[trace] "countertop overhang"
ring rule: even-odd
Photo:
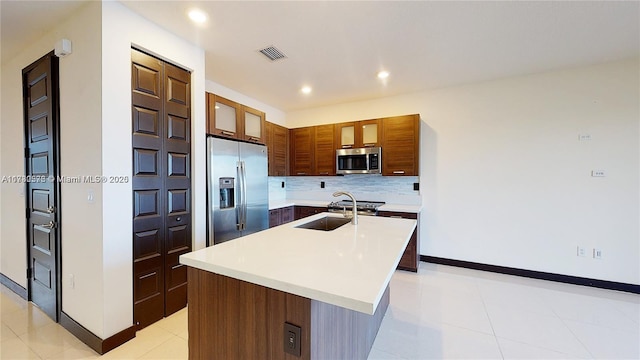
[[[332,231],[323,231],[299,228],[297,226],[325,216],[342,217],[339,213],[321,213],[315,215],[180,256],[181,264],[301,296],[372,315],[386,289],[416,226],[416,220],[395,218],[360,216],[358,225],[346,224]]]

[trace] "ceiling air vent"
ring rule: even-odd
[[[273,46],[269,46],[258,51],[261,53],[272,61],[274,61],[286,58],[286,55],[285,55],[279,50]]]

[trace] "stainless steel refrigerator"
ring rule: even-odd
[[[229,140],[213,137],[207,137],[207,173],[208,189],[207,194],[208,230],[207,246],[217,244],[268,228],[268,177],[267,150],[266,146]]]

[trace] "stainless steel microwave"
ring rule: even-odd
[[[381,174],[381,147],[371,147],[369,148],[341,149],[336,150],[336,174]]]

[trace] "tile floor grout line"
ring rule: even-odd
[[[556,311],[552,307],[552,312],[556,315],[561,322],[569,331],[573,336],[583,347],[591,357],[592,359],[596,359],[596,358],[589,349],[583,342],[574,332],[567,324],[563,318],[558,315]]]
[[[476,278],[475,282],[474,282],[479,295],[483,305],[484,310],[490,325],[491,329],[492,330],[494,339],[499,350],[502,358],[504,360],[505,358],[504,354],[496,333],[493,324],[491,317],[487,308],[486,302],[481,290],[480,289],[478,280]]]

